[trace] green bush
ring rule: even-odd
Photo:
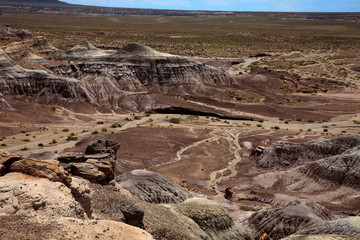
[[[107,128],[102,128],[102,132],[107,132]]]
[[[66,140],[69,141],[77,141],[78,139],[79,138],[73,135],[69,135]]]
[[[111,128],[115,128],[123,126],[122,125],[118,123],[113,123],[111,126]]]
[[[173,118],[169,119],[169,121],[170,123],[179,124],[181,120],[179,119],[181,118]]]
[[[263,123],[264,121],[264,119],[259,119],[258,122]]]

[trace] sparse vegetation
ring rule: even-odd
[[[19,150],[23,151],[27,151],[31,149],[30,148],[25,146],[26,147],[24,147]]]
[[[98,124],[100,125],[105,123],[103,122],[105,121],[99,121],[95,123]]]
[[[257,127],[262,127],[262,124],[257,124]]]
[[[78,139],[79,138],[73,135],[69,135],[66,140],[69,141],[77,141]]]
[[[45,145],[43,143],[39,143],[38,145],[39,147],[43,147]]]
[[[264,119],[259,119],[258,122],[263,123],[264,121]]]
[[[65,132],[69,132],[70,130],[67,128],[65,128],[61,131]]]
[[[181,120],[179,119],[181,118],[170,118],[169,121],[170,123],[179,124]]]
[[[328,130],[329,129],[325,128],[324,127],[323,132],[328,132]]]
[[[134,116],[134,120],[141,120],[141,117],[139,116]]]
[[[0,145],[4,147],[5,146],[7,146],[7,144],[3,143]]]
[[[100,133],[96,130],[91,133],[92,134],[96,134]]]
[[[281,128],[278,126],[274,126],[275,131],[276,130],[279,130]]]
[[[101,132],[102,131],[103,132],[107,132],[107,128],[102,128]]]
[[[32,140],[28,139],[23,139],[22,141],[26,142],[30,142]]]
[[[119,123],[113,123],[111,126],[111,128],[116,128],[121,127],[123,126]]]

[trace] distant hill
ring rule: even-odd
[[[37,6],[61,6],[70,5],[70,4],[57,0],[0,0],[0,4],[16,5],[20,5]]]

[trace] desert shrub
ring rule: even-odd
[[[38,145],[39,147],[43,147],[45,145],[43,143],[39,143]]]
[[[132,121],[132,119],[131,119],[127,117],[127,118],[124,119],[127,121]]]
[[[276,130],[279,130],[281,128],[278,126],[274,126],[275,131]]]
[[[78,139],[79,138],[73,135],[69,135],[66,140],[69,141],[77,141]]]
[[[134,120],[141,120],[141,117],[139,116],[134,116]]]
[[[145,114],[147,117],[151,115],[152,114],[156,114],[156,111],[151,110],[147,110],[146,112],[145,110]]]
[[[97,124],[104,124],[104,121],[99,121],[97,122],[95,123]]]
[[[181,118],[170,118],[169,121],[170,123],[179,124],[181,120],[179,119]]]
[[[91,133],[92,134],[96,134],[100,133],[96,130]]]
[[[285,124],[289,124],[289,120],[285,120],[284,124],[285,122]]]
[[[107,128],[102,128],[101,132],[102,131],[103,132],[107,132]]]
[[[259,119],[258,122],[263,123],[264,121],[264,119]]]
[[[52,141],[53,144],[56,144],[57,142],[56,138],[55,140],[54,138]]]
[[[257,124],[257,127],[262,127],[262,124]]]
[[[32,140],[28,139],[23,139],[22,141],[26,142],[30,142]]]
[[[3,143],[2,142],[1,146],[7,146],[7,144]]]
[[[328,130],[329,129],[325,128],[324,127],[323,132],[328,132]]]
[[[117,123],[113,123],[111,126],[111,128],[114,128],[121,127],[121,124]]]
[[[19,150],[24,151],[30,150],[30,148],[26,147],[24,147]]]
[[[61,131],[65,132],[69,132],[70,130],[67,128],[65,128]]]

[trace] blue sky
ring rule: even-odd
[[[237,11],[279,11],[302,12],[360,12],[360,0],[61,0],[68,3],[98,6],[117,7],[140,8],[165,9],[201,10],[214,10]]]

